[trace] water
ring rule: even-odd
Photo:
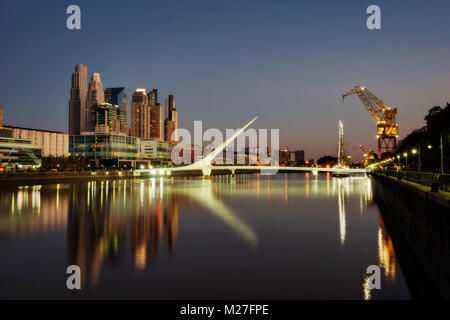
[[[293,173],[274,176],[261,176],[257,174],[203,178],[157,178],[141,180],[115,180],[14,187],[0,190],[0,298],[73,298],[236,299],[410,299],[411,295],[400,265],[396,256],[396,249],[373,200],[372,181],[365,177],[335,178],[321,174],[318,179],[307,173]],[[73,264],[80,265],[82,272],[82,291],[69,291],[66,286],[66,267]],[[365,268],[375,264],[379,265],[382,273],[381,290],[369,290]]]

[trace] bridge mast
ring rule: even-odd
[[[343,125],[341,121],[339,121],[339,125],[338,142],[338,164],[339,166],[343,166],[345,163],[344,144],[344,136]]]

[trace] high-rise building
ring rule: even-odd
[[[113,105],[117,105],[120,106],[121,112],[121,121],[125,122],[121,125],[123,126],[127,126],[128,129],[128,94],[127,89],[123,87],[118,87],[120,88],[108,88],[106,89],[104,94],[105,98],[105,102]]]
[[[291,151],[290,153],[290,157],[291,163],[295,164],[295,165],[300,163],[301,164],[305,161],[304,150],[298,150],[296,151]]]
[[[120,135],[128,135],[128,128],[126,124],[126,114],[122,110],[120,106],[112,104],[106,103],[96,106],[92,106],[92,117],[91,119],[92,123],[91,125],[94,129],[95,133],[112,133]]]
[[[89,85],[88,94],[87,106],[85,114],[85,127],[84,131],[90,132],[94,131],[91,120],[92,116],[92,110],[93,106],[101,105],[104,101],[104,96],[103,85],[101,81],[100,74],[96,72],[93,72]]]
[[[155,106],[150,106],[151,117],[151,138],[159,140],[164,140],[164,136],[163,115],[163,108],[160,104]]]
[[[179,141],[178,140],[178,135],[176,134],[172,137],[173,133],[178,129],[178,111],[175,107],[175,100],[173,96],[174,95],[169,95],[167,100],[166,98],[165,103],[165,133],[164,131],[166,141],[175,142]]]
[[[87,103],[87,67],[81,64],[76,64],[75,71],[72,75],[71,91],[69,105],[69,134],[74,135],[80,134],[80,132],[85,131],[85,118]]]
[[[159,105],[158,98],[158,90],[156,87],[149,92],[149,105],[154,106]]]
[[[164,140],[163,114],[163,108],[158,101],[158,90],[156,88],[149,92],[149,101],[150,109],[151,129],[150,127],[151,133],[151,139]]]
[[[144,139],[150,139],[151,135],[151,131],[150,129],[151,125],[150,120],[150,107],[148,103],[147,89],[136,89],[132,96],[131,111],[131,132],[132,136],[137,137]]]

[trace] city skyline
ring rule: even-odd
[[[339,97],[355,85],[365,85],[388,104],[399,109],[400,139],[412,130],[423,126],[423,115],[434,105],[444,105],[450,96],[450,64],[445,53],[449,45],[446,40],[445,13],[450,6],[446,1],[437,1],[432,8],[418,1],[412,1],[407,4],[383,3],[383,28],[378,32],[365,29],[365,5],[352,0],[342,5],[323,0],[320,4],[303,3],[249,2],[245,4],[234,2],[213,4],[197,0],[189,5],[182,2],[140,2],[115,9],[119,4],[112,4],[111,17],[102,13],[103,2],[77,1],[82,10],[82,31],[70,31],[64,26],[66,2],[49,4],[42,13],[32,1],[2,2],[2,12],[6,13],[0,31],[6,40],[2,64],[5,74],[0,104],[7,110],[5,124],[68,132],[67,118],[68,76],[76,63],[82,63],[101,75],[104,87],[127,87],[131,93],[135,88],[158,88],[164,96],[174,92],[184,108],[179,127],[191,129],[194,120],[203,120],[205,127],[227,128],[240,126],[240,117],[259,116],[259,128],[280,128],[280,146],[305,150],[307,158],[336,153],[336,125],[340,119],[346,127],[346,140],[353,145],[363,145],[375,149],[374,125],[358,99],[352,97],[343,105]],[[108,50],[106,34],[113,36],[121,45]],[[135,36],[140,33],[153,36],[152,47]],[[117,19],[130,21],[119,27],[104,22]],[[39,119],[24,117],[35,109],[41,110]],[[153,22],[141,18],[150,10],[156,13]],[[363,156],[358,149],[347,148],[355,159]],[[31,93],[17,100],[21,90]],[[46,45],[36,43],[33,39],[45,39]],[[9,37],[6,30],[14,30],[16,37]],[[384,47],[383,53],[368,48]],[[40,19],[30,19],[38,11]],[[172,16],[167,22],[163,16]],[[30,66],[31,61],[40,62]],[[433,25],[426,23],[432,19]]]
[[[0,65],[0,213],[0,299],[7,301],[142,301],[166,318],[230,318],[234,317],[284,319],[297,315],[305,302],[317,311],[318,302],[348,309],[348,302],[373,307],[373,302],[450,299],[450,219],[450,117],[449,0],[422,1],[300,0],[135,0],[131,1],[91,0],[5,0],[0,2],[0,35],[2,42]]]

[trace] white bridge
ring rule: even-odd
[[[337,167],[331,168],[301,167],[270,166],[242,165],[219,165],[215,166],[211,164],[215,157],[218,155],[232,142],[249,126],[257,119],[257,116],[243,127],[237,131],[221,145],[214,150],[202,159],[190,165],[178,167],[167,167],[143,169],[135,169],[134,174],[138,176],[144,173],[147,173],[153,176],[162,176],[169,175],[173,172],[196,171],[202,171],[204,176],[210,176],[213,170],[224,171],[229,170],[231,174],[235,174],[236,170],[243,171],[254,171],[256,170],[266,174],[275,173],[281,170],[284,171],[300,172],[302,171],[311,172],[316,175],[320,172],[329,172],[342,175],[356,173],[366,173],[368,169],[361,169],[341,168]]]

